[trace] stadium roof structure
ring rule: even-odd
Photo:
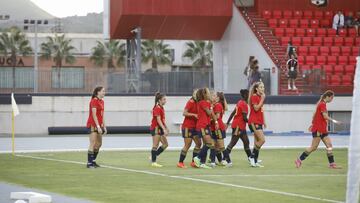
[[[142,39],[165,39],[217,40],[221,39],[224,32],[232,16],[232,0],[175,0],[177,1],[169,0],[110,0],[110,39],[130,39],[133,35],[131,31],[138,27],[142,28]]]

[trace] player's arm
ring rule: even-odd
[[[242,112],[243,119],[245,122],[246,124],[248,122],[247,113],[246,112]]]
[[[235,108],[230,115],[227,121],[227,125],[229,125],[234,116],[235,116],[237,109]]]
[[[209,115],[215,122],[216,124],[217,122],[217,117],[213,111],[207,108],[203,109],[206,111],[207,115]]]
[[[168,134],[168,130],[163,122],[162,123],[161,116],[159,115],[155,117],[157,118],[156,119],[159,126],[163,129],[165,134]]]
[[[330,117],[327,112],[322,112],[322,114],[323,118],[327,120],[328,121],[332,121],[334,123],[342,123]]]
[[[188,112],[188,109],[185,108],[183,112],[183,116],[186,117],[195,117],[197,119],[198,118],[197,114],[191,113]]]
[[[261,109],[264,104],[265,96],[265,94],[264,94],[260,96],[262,97],[261,98],[259,103],[257,104],[253,104],[253,106],[256,112],[257,111],[261,110]]]
[[[91,108],[92,116],[97,128],[98,133],[102,134],[102,130],[100,126],[96,115],[97,109],[95,108]]]

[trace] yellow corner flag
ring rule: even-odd
[[[12,115],[12,154],[15,155],[15,116],[19,115],[20,113],[14,97],[14,93],[12,93],[11,96]]]

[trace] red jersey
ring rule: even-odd
[[[87,122],[87,128],[93,127],[97,127],[92,115],[92,109],[95,108],[96,108],[96,115],[98,122],[100,126],[103,126],[103,122],[104,108],[104,102],[103,100],[96,97],[94,98],[92,98],[89,105],[89,116]]]
[[[219,113],[220,115],[217,121],[219,126],[219,130],[223,131],[226,130],[225,124],[224,123],[222,119],[224,114],[224,109],[221,103],[219,103],[219,102],[215,104],[213,108],[214,114],[215,114]],[[215,122],[212,121],[211,124],[211,130],[214,131],[215,131]]]
[[[164,126],[166,126],[165,121],[165,112],[163,107],[159,105],[157,105],[153,108],[152,113],[152,119],[151,123],[150,130],[154,130],[156,127],[160,127],[160,126],[157,121],[157,116],[160,116],[162,122]]]
[[[194,117],[193,116],[189,117],[185,116],[182,126],[182,129],[189,128],[187,129],[192,129],[196,128],[197,119]],[[197,114],[198,111],[197,106],[197,102],[192,99],[190,99],[186,104],[185,109],[186,109],[188,113]]]
[[[264,123],[263,107],[261,107],[261,109],[257,111],[254,109],[254,105],[258,105],[259,104],[261,100],[261,96],[255,94],[251,96],[250,101],[250,114],[248,122],[250,124],[254,123],[256,124],[263,125]]]
[[[248,114],[248,107],[247,103],[243,100],[239,100],[236,106],[236,111],[232,124],[231,128],[235,128],[239,127],[240,130],[246,130],[246,123],[243,118],[243,113]]]
[[[328,126],[327,120],[323,117],[323,113],[326,113],[327,111],[326,102],[322,101],[317,105],[317,106],[315,114],[312,121],[312,127],[311,131],[314,132],[327,133],[327,124]]]
[[[210,102],[205,100],[201,100],[202,101],[198,102],[198,106],[197,104],[198,110],[198,120],[196,125],[196,129],[199,130],[205,128],[210,125],[210,120],[211,122],[210,116],[206,113],[205,109],[211,109],[211,104]]]

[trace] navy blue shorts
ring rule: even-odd
[[[156,129],[150,130],[150,132],[152,136],[159,135],[161,136],[164,135],[164,132],[162,128],[158,127],[154,128]]]
[[[316,132],[312,132],[312,134],[313,138],[320,137],[322,139],[328,136],[328,133],[322,133],[315,131]]]
[[[193,128],[189,129],[190,128],[186,128],[182,129],[182,137],[185,138],[194,138],[192,137],[197,135],[197,131]]]
[[[212,139],[216,140],[221,139],[225,139],[226,137],[226,131],[218,130],[214,131],[213,130],[211,136],[212,138]]]
[[[249,124],[249,127],[250,131],[254,133],[256,129],[257,130],[263,130],[263,125],[254,123],[252,126],[252,124]],[[255,129],[253,129],[253,125],[254,125]]]
[[[232,128],[232,135],[238,136],[247,135],[247,134],[246,130],[242,130],[238,127],[234,128]]]
[[[211,133],[210,126],[205,127],[207,128],[201,128],[201,129],[197,131],[197,134],[199,138],[202,138],[206,135],[210,135],[211,137]]]

